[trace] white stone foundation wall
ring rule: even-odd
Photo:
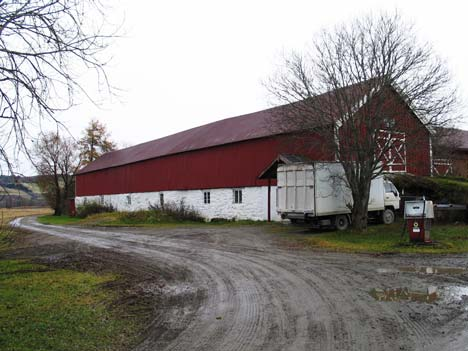
[[[160,204],[160,194],[163,194],[165,203],[173,202],[178,203],[183,200],[185,204],[194,208],[204,217],[208,220],[214,218],[262,220],[267,220],[268,216],[267,212],[268,187],[265,186],[261,187],[253,187],[235,188],[235,190],[242,190],[242,203],[234,203],[234,197],[233,188],[194,190],[168,191],[120,194],[76,197],[76,205],[80,206],[84,201],[110,204],[120,211],[131,211],[148,209],[150,204]],[[276,221],[280,219],[276,211],[276,186],[271,186],[271,219]],[[210,192],[210,203],[205,205],[204,201],[204,192]]]

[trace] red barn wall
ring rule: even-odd
[[[331,159],[332,155],[321,148],[308,146],[308,150],[297,150],[297,140],[292,140],[285,137],[269,137],[224,145],[167,156],[126,165],[77,175],[76,184],[76,196],[88,196],[93,195],[178,190],[209,189],[233,187],[266,186],[268,181],[257,179],[258,175],[281,153],[299,153],[308,155],[311,159],[324,160]],[[316,135],[317,144],[324,145]]]

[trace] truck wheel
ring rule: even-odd
[[[349,221],[347,216],[345,215],[337,215],[335,218],[335,225],[336,229],[342,231],[347,229],[349,225]]]
[[[395,215],[393,210],[391,209],[386,209],[382,212],[382,216],[381,218],[383,223],[386,224],[390,224],[394,223],[395,219]]]

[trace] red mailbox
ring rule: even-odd
[[[433,204],[432,201],[422,200],[418,200],[416,201],[407,201],[405,204],[405,219],[407,223],[407,227],[410,238],[410,241],[416,242],[420,242],[431,243],[430,232],[433,218],[434,218]]]

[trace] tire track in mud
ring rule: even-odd
[[[433,340],[426,322],[410,318],[411,307],[403,304],[397,306],[375,301],[368,295],[368,282],[373,281],[375,286],[385,285],[385,278],[360,268],[368,267],[372,260],[354,255],[327,254],[314,252],[285,250],[274,245],[266,236],[240,233],[235,238],[227,229],[166,229],[157,231],[157,236],[149,230],[129,228],[108,230],[73,227],[43,226],[28,218],[16,222],[24,228],[79,241],[86,244],[116,251],[139,255],[148,260],[160,262],[190,270],[193,275],[192,282],[194,290],[204,291],[207,298],[195,313],[187,316],[175,315],[174,320],[164,321],[167,325],[177,327],[178,331],[172,341],[170,330],[166,335],[152,334],[135,350],[142,351],[158,349],[173,350],[367,350],[423,349]],[[155,322],[155,329],[160,324]]]

